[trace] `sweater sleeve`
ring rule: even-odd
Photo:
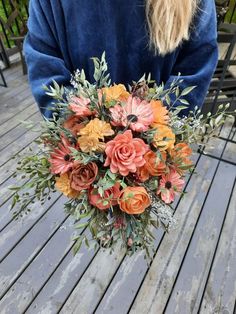
[[[66,66],[61,54],[56,35],[57,35],[51,24],[50,13],[50,1],[47,1],[48,5],[46,8],[41,6],[40,0],[31,0],[30,2],[28,26],[28,33],[24,42],[24,52],[28,69],[28,75],[31,89],[41,112],[45,118],[50,118],[52,115],[52,110],[49,109],[52,107],[52,99],[48,96],[45,93],[42,86],[45,85],[49,86],[54,79],[59,84],[68,85],[71,77],[71,73]],[[47,10],[47,16],[43,13]]]
[[[196,106],[201,108],[204,102],[210,83],[212,77],[216,67],[218,58],[217,32],[216,13],[214,0],[201,0],[198,11],[195,17],[191,34],[189,40],[184,43],[180,49],[175,63],[173,67],[172,74],[166,84],[167,87],[180,72],[182,81],[181,86],[182,91],[185,87],[192,86],[197,86],[192,92],[184,97],[190,102],[190,107],[182,113],[185,114]]]

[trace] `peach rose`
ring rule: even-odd
[[[98,173],[98,169],[97,165],[93,162],[91,162],[87,164],[76,163],[73,168],[70,178],[71,182],[71,188],[77,191],[88,189],[95,180]]]
[[[166,168],[166,163],[165,165],[166,158],[166,154],[165,152],[161,152],[161,157],[158,157],[158,155],[152,151],[150,149],[144,156],[144,158],[146,162],[144,166],[138,169],[137,173],[139,178],[142,182],[144,182],[150,178],[150,176],[160,176],[164,174],[165,174]]]
[[[122,134],[119,134],[112,140],[106,143],[106,147],[105,151],[107,156],[104,166],[110,166],[111,173],[115,173],[119,172],[123,176],[127,176],[130,172],[135,173],[139,167],[142,167],[145,163],[144,155],[148,150],[148,145],[146,145],[142,139],[137,138],[133,138],[132,132],[129,129]]]
[[[124,189],[121,192],[118,202],[120,209],[128,214],[140,214],[144,212],[146,208],[150,206],[151,203],[150,198],[145,188],[141,187],[128,187]]]
[[[97,189],[94,188],[90,190],[89,195],[89,200],[90,204],[100,209],[100,210],[104,210],[116,205],[117,205],[117,200],[120,194],[120,183],[117,182],[114,186],[110,188],[105,191],[103,197],[98,193]]]

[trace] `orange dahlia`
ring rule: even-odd
[[[155,127],[159,125],[160,124],[167,125],[170,119],[168,114],[168,110],[166,108],[160,100],[151,100],[150,104],[153,111],[153,120],[152,127]]]
[[[153,145],[161,151],[164,151],[168,149],[173,149],[175,141],[175,135],[172,131],[168,126],[159,124],[160,125],[156,125],[156,129],[157,129],[153,139]]]
[[[70,198],[76,198],[79,194],[79,192],[71,188],[70,183],[70,179],[68,173],[64,173],[66,174],[61,174],[60,177],[56,177],[56,185],[55,183],[56,188],[66,196]]]

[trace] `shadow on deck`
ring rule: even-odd
[[[186,187],[188,196],[175,203],[175,216],[178,221],[178,227],[169,234],[157,231],[155,244],[156,252],[149,270],[141,252],[131,258],[125,257],[117,250],[111,256],[101,250],[94,252],[83,247],[78,255],[73,258],[71,237],[73,230],[73,222],[63,212],[63,197],[56,193],[43,207],[37,202],[31,214],[19,221],[14,221],[9,210],[12,194],[6,187],[15,183],[13,175],[18,160],[11,158],[19,152],[26,153],[29,147],[34,147],[33,140],[39,135],[25,129],[20,120],[31,120],[36,124],[41,118],[30,92],[26,77],[22,76],[20,67],[16,66],[4,72],[9,88],[0,87],[0,256],[0,313],[44,313],[83,314],[92,313],[139,314],[182,313],[235,313],[236,283],[236,189],[235,185],[236,167],[236,132],[230,119],[222,129],[219,138],[215,138],[207,152],[210,156],[195,154],[196,174],[189,178]]]

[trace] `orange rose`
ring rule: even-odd
[[[128,214],[140,214],[144,212],[146,208],[150,206],[151,203],[150,198],[145,188],[141,187],[128,187],[124,189],[121,192],[118,202],[120,209]]]
[[[80,118],[77,116],[73,115],[71,116],[64,122],[63,127],[66,129],[70,130],[73,135],[76,136],[79,132],[84,126],[83,122],[82,124]]]
[[[159,124],[159,125],[156,126],[157,130],[154,136],[153,141],[153,145],[161,151],[164,151],[168,149],[173,149],[175,141],[175,135],[169,127],[164,125]]]
[[[120,84],[116,85],[116,83],[114,86],[106,87],[102,89],[102,91],[105,95],[106,97],[106,101],[108,101],[109,102],[113,100],[118,101],[126,101],[130,95],[123,84]]]
[[[144,182],[149,179],[150,175],[153,176],[160,176],[164,174],[165,174],[166,170],[166,162],[165,164],[166,158],[166,154],[165,152],[161,152],[161,157],[158,157],[158,155],[152,151],[150,149],[144,156],[144,158],[146,162],[144,166],[138,169],[137,173],[139,178],[142,182]]]
[[[86,165],[78,163],[75,164],[71,173],[70,179],[71,181],[71,186],[74,190],[79,191],[83,190],[88,189],[95,180],[98,172],[98,168],[96,164],[93,162],[91,162],[87,164]]]
[[[100,210],[104,210],[116,205],[117,205],[117,200],[120,194],[120,184],[117,182],[114,186],[109,189],[105,191],[103,197],[99,194],[97,189],[93,188],[89,193],[89,200],[90,204],[100,209]]]
[[[150,104],[152,108],[153,112],[154,120],[152,126],[152,127],[156,127],[157,125],[162,124],[164,125],[168,124],[168,123],[170,119],[168,115],[168,111],[165,106],[163,106],[162,102],[159,100],[151,100]]]

